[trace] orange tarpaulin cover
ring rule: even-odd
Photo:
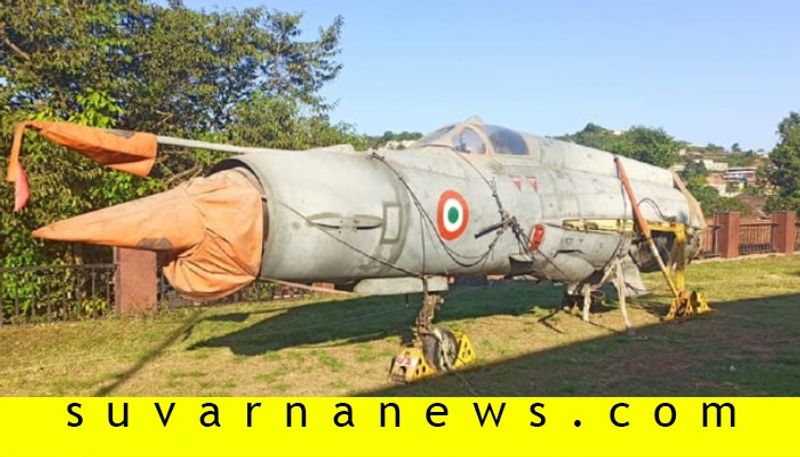
[[[117,130],[109,130],[61,122],[39,121],[27,121],[16,124],[7,174],[7,181],[17,183],[19,179],[24,179],[24,173],[20,161],[20,151],[25,128],[35,129],[47,139],[81,153],[106,166],[139,176],[148,175],[154,163],[157,152],[158,143],[155,134]],[[27,201],[27,186],[19,184],[15,187],[16,200],[15,211],[21,209]]]
[[[261,261],[263,226],[261,191],[240,171],[228,170],[205,177],[192,179],[172,190],[60,221],[36,230],[33,235],[40,238],[152,250],[164,253],[168,262],[164,267],[165,276],[177,291],[196,300],[206,300],[219,298],[239,290],[254,280],[258,274]]]

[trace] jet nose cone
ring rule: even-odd
[[[202,239],[204,229],[202,217],[192,204],[192,199],[182,186],[175,189],[53,223],[32,232],[35,237],[52,240],[80,242],[94,244],[162,251],[179,251],[192,246]]]
[[[214,299],[230,294],[252,282],[259,272],[261,260],[263,227],[261,192],[240,170],[226,170],[207,177],[193,179],[172,190],[57,222],[36,230],[32,234],[39,238],[151,250],[166,253],[170,260],[164,267],[164,274],[176,290],[196,300]]]

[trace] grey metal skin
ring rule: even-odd
[[[474,120],[442,129],[404,150],[378,150],[374,154],[327,149],[242,155],[220,163],[215,169],[242,168],[253,175],[263,190],[266,225],[261,272],[262,277],[298,282],[327,281],[343,284],[369,279],[420,275],[519,274],[564,283],[570,290],[603,272],[613,259],[637,252],[629,234],[574,230],[562,227],[565,220],[588,219],[632,219],[632,212],[617,174],[611,153],[490,126]],[[702,222],[692,215],[687,197],[675,188],[670,171],[625,158],[623,163],[648,221],[672,219],[702,230]],[[457,239],[443,240],[436,225],[439,197],[448,189],[462,194],[470,210],[466,228]],[[478,232],[502,221],[498,200],[508,215],[515,217],[525,237],[521,241],[509,227],[475,239]],[[538,249],[531,254],[523,248],[537,223],[544,225],[544,235]],[[471,147],[462,142],[470,139]]]

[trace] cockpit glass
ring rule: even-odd
[[[424,136],[424,137],[417,141],[417,145],[436,144],[442,144],[443,137],[449,133],[456,125],[449,125],[434,131]]]
[[[453,145],[454,149],[462,153],[479,154],[486,154],[486,146],[478,135],[470,128],[465,128],[454,138]]]
[[[428,134],[417,142],[417,146],[438,145],[452,148],[457,151],[470,154],[485,154],[490,150],[497,154],[523,156],[529,154],[528,146],[524,137],[519,132],[502,127],[491,125],[466,123],[446,126]]]
[[[462,123],[457,125],[450,125],[435,131],[427,135],[418,141],[415,145],[438,145],[450,147],[459,152],[473,154],[485,154],[487,148],[480,136],[472,127],[464,126]]]
[[[526,142],[522,135],[515,131],[501,127],[489,125],[485,125],[481,127],[484,131],[492,144],[495,154],[525,155],[529,154]]]

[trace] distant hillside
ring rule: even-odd
[[[747,217],[763,216],[766,188],[763,179],[756,178],[768,164],[764,151],[742,150],[736,142],[728,149],[714,144],[696,145],[672,137],[662,129],[634,126],[627,130],[611,130],[590,122],[581,131],[557,137],[559,139],[631,157],[680,172],[689,189],[701,204],[705,215],[710,217],[714,212],[727,211],[738,211]],[[735,167],[752,167],[760,171],[729,170]],[[736,173],[748,173],[751,178],[746,180],[736,177]]]
[[[395,149],[403,149],[407,147],[415,141],[422,138],[423,134],[419,132],[414,132],[404,131],[400,132],[386,131],[380,136],[373,136],[365,135],[366,138],[371,148],[389,147]]]
[[[557,139],[571,142],[616,153],[631,141],[631,132],[640,131],[659,132],[672,141],[672,145],[675,149],[675,154],[670,165],[677,163],[685,163],[698,160],[712,160],[716,162],[723,162],[733,167],[748,166],[764,166],[766,162],[766,152],[762,150],[742,150],[738,143],[734,143],[729,149],[712,143],[705,145],[698,145],[674,138],[661,129],[654,129],[646,127],[634,126],[627,130],[612,130],[593,123],[588,123],[583,129],[577,132],[560,136]]]

